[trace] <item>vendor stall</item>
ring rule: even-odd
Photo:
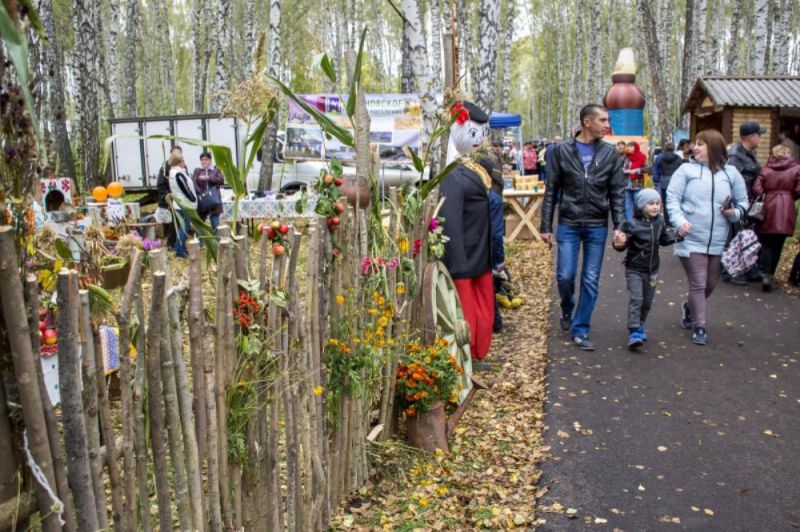
[[[515,144],[517,149],[516,159],[515,163],[517,170],[522,167],[522,122],[521,115],[517,114],[499,113],[493,112],[490,117],[490,127],[492,131],[492,139],[502,143],[511,142]]]

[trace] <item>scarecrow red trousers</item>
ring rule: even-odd
[[[491,271],[480,276],[467,279],[453,280],[461,302],[465,320],[469,323],[471,334],[470,349],[472,358],[479,360],[484,358],[488,352],[492,341],[494,314],[494,291]]]

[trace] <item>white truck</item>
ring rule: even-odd
[[[171,140],[146,139],[142,137],[161,135],[201,139],[230,147],[237,163],[241,164],[245,132],[245,128],[237,119],[213,114],[112,119],[110,123],[110,132],[116,137],[111,145],[111,178],[122,183],[127,190],[138,191],[155,190],[159,170],[168,156],[172,144]],[[288,160],[283,158],[285,137],[284,132],[279,132],[273,160],[273,190],[292,191],[309,184],[319,177],[321,170],[327,163],[321,160]],[[396,186],[418,179],[419,175],[409,162],[384,160],[379,176],[381,187]],[[188,169],[192,169],[201,165],[199,159],[203,149],[198,146],[177,142],[181,145]],[[247,187],[250,192],[258,191],[261,155],[260,153],[247,178]],[[355,167],[345,162],[345,174],[355,174]]]

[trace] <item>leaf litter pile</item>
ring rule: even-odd
[[[552,257],[547,245],[538,242],[524,241],[507,248],[507,264],[525,304],[519,309],[503,311],[505,331],[495,335],[487,360],[493,367],[478,374],[489,388],[478,392],[449,441],[450,454],[425,455],[396,441],[374,444],[371,449],[373,476],[371,483],[360,490],[335,516],[333,527],[337,529],[364,530],[430,530],[531,528],[537,521],[535,509],[540,471],[538,465],[546,449],[541,448],[547,340],[552,274]]]

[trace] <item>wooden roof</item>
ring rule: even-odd
[[[780,76],[754,76],[750,77],[704,76],[697,79],[683,107],[684,112],[689,112],[693,109],[702,106],[706,98],[710,99],[715,107],[756,107],[773,108],[780,107],[789,108],[800,107],[800,77]]]

